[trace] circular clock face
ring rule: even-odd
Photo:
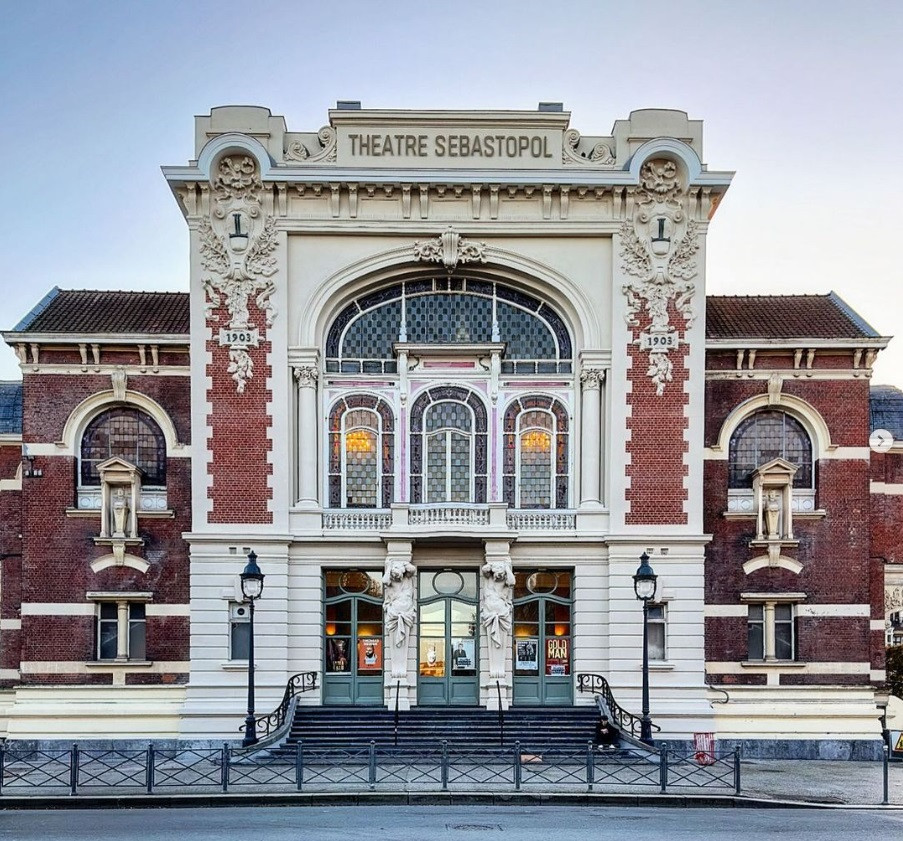
[[[893,435],[887,429],[876,429],[871,434],[869,440],[870,447],[873,451],[881,453],[887,452],[893,445],[894,441]]]

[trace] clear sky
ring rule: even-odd
[[[903,385],[903,317],[900,141],[902,137],[903,2],[808,0],[640,2],[517,0],[271,2],[223,0],[0,0],[0,157],[6,163],[0,191],[0,230],[4,247],[0,327],[11,328],[53,285],[69,288],[188,290],[188,238],[184,222],[158,167],[186,163],[193,153],[193,116],[224,104],[260,104],[286,117],[290,130],[317,130],[337,99],[361,99],[365,107],[534,109],[539,100],[562,100],[582,134],[608,134],[613,121],[640,107],[678,108],[705,122],[705,160],[712,168],[737,170],[736,178],[712,225],[708,242],[708,292],[737,294],[837,292],[883,334],[900,334],[879,360],[875,381]],[[0,344],[0,379],[19,377],[13,352]]]

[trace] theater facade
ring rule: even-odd
[[[903,393],[869,388],[873,362],[887,341],[836,295],[706,296],[706,241],[733,174],[703,164],[702,124],[677,111],[637,110],[604,135],[581,134],[556,102],[532,111],[392,111],[342,102],[319,131],[294,132],[264,107],[221,107],[195,119],[194,159],[162,170],[190,232],[190,289],[184,293],[51,291],[3,337],[19,356],[23,381],[0,386],[0,683],[0,715],[10,738],[234,739],[243,720],[248,661],[248,613],[237,579],[253,549],[267,578],[255,611],[258,712],[276,707],[292,674],[315,671],[318,684],[302,705],[487,707],[592,705],[578,676],[602,675],[621,705],[639,713],[643,624],[632,578],[645,552],[659,579],[649,615],[651,707],[659,738],[679,743],[703,732],[765,754],[778,741],[793,755],[871,756],[879,749],[885,634],[899,595],[903,506]]]

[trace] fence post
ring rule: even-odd
[[[522,779],[521,752],[520,740],[515,742],[514,751],[514,767],[513,765],[514,774],[515,790],[520,792]]]
[[[230,751],[228,743],[223,743],[221,754],[221,782],[222,790],[225,794],[228,790],[230,756]]]
[[[668,748],[662,748],[660,756],[660,793],[666,793],[668,781],[668,762],[669,752]]]
[[[449,767],[448,758],[448,744],[447,740],[442,740],[441,772],[441,785],[442,791],[448,791],[448,786]]]
[[[740,795],[741,791],[741,765],[740,761],[741,753],[741,749],[739,745],[735,750],[734,755],[734,786],[736,795]]]
[[[885,743],[883,746],[883,796],[882,805],[889,805],[889,779],[888,775],[889,771],[889,746]]]
[[[594,783],[594,759],[593,744],[592,740],[587,740],[586,757],[586,780],[588,788],[588,792],[592,792]]]
[[[296,786],[299,793],[303,788],[303,753],[302,742],[300,741],[296,744],[295,763],[295,768]]]
[[[371,739],[369,746],[369,772],[368,779],[369,787],[372,791],[375,787],[376,781],[376,748],[375,741]]]
[[[155,752],[153,743],[148,743],[148,746],[146,756],[146,789],[148,794],[152,794],[154,785],[155,757]]]
[[[70,795],[77,795],[78,779],[79,751],[77,744],[73,743],[70,753]]]

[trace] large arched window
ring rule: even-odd
[[[335,402],[330,414],[329,422],[330,452],[329,485],[329,506],[335,508],[387,508],[393,500],[394,482],[394,419],[391,409],[386,402],[372,395],[350,395]]]
[[[439,386],[422,393],[411,408],[410,463],[411,478],[410,493],[412,503],[486,502],[487,452],[487,419],[485,407],[477,394],[465,388],[450,386]]]
[[[792,486],[799,488],[813,488],[813,474],[812,443],[802,424],[792,416],[780,411],[767,410],[757,412],[741,422],[731,437],[729,448],[729,488],[748,488],[752,486],[752,472],[758,467],[777,458],[783,458],[797,467]]]
[[[568,416],[564,406],[552,397],[530,396],[517,399],[507,408],[504,419],[504,499],[511,508],[568,508]]]
[[[338,315],[330,327],[326,343],[326,371],[332,373],[396,373],[397,365],[393,344],[399,341],[421,344],[463,344],[501,342],[506,346],[501,363],[502,374],[570,373],[572,352],[570,335],[561,317],[545,302],[498,282],[475,277],[451,278],[417,278],[392,285],[361,297],[347,305]]]
[[[124,459],[138,467],[142,472],[142,486],[164,486],[166,482],[166,448],[164,436],[159,426],[146,412],[130,407],[116,407],[103,412],[94,418],[88,425],[82,437],[80,453],[80,478],[82,486],[97,486],[101,483],[98,465],[114,456]]]

